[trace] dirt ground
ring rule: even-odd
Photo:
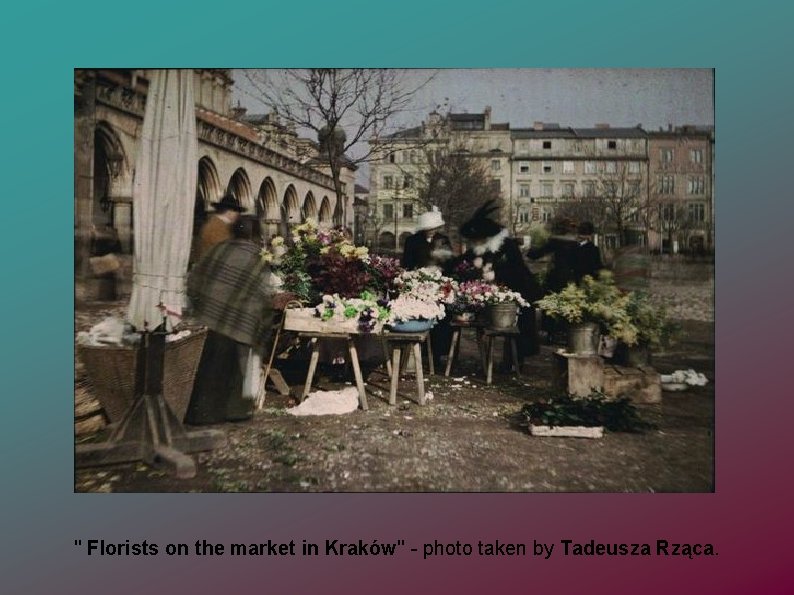
[[[550,394],[553,345],[544,346],[540,355],[527,360],[521,377],[496,374],[492,385],[486,386],[479,371],[473,337],[464,338],[464,352],[451,377],[431,376],[426,386],[433,396],[424,407],[412,402],[413,386],[409,379],[402,384],[397,406],[388,405],[388,380],[377,370],[368,377],[370,410],[335,416],[296,417],[285,413],[295,400],[269,392],[265,407],[250,421],[213,426],[227,433],[228,447],[195,455],[199,470],[193,479],[181,480],[141,463],[75,471],[75,492],[579,492],[706,492],[714,490],[714,351],[712,322],[686,322],[682,340],[668,353],[654,354],[653,366],[662,373],[691,368],[708,376],[709,384],[680,392],[664,392],[662,404],[637,406],[643,419],[656,425],[653,429],[635,434],[605,432],[603,439],[547,438],[531,437],[520,413],[522,404]],[[77,364],[75,388],[91,395]],[[344,386],[321,377],[321,388]],[[77,442],[102,436],[90,433],[77,438]]]

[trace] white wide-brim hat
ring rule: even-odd
[[[433,206],[431,210],[424,213],[420,214],[418,219],[417,230],[421,231],[426,230],[439,228],[445,225],[441,214],[437,207]]]

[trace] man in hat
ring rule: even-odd
[[[437,207],[433,206],[430,211],[420,214],[417,227],[417,231],[406,239],[401,263],[404,268],[410,270],[426,267],[434,267],[443,268],[453,255],[451,244],[448,237],[440,233],[445,224],[441,214]]]
[[[200,260],[211,248],[222,241],[229,240],[234,237],[233,229],[241,213],[247,210],[240,206],[234,196],[226,194],[221,201],[211,203],[215,210],[203,226],[199,235],[199,241],[196,253],[196,261]]]

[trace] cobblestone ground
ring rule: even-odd
[[[652,279],[650,285],[650,293],[652,301],[667,308],[670,317],[677,320],[692,320],[704,322],[714,322],[714,286],[712,281],[700,282],[682,282],[674,283],[668,280],[660,280]]]

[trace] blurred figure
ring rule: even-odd
[[[203,225],[199,235],[199,241],[195,256],[196,261],[200,260],[211,248],[221,242],[232,239],[234,235],[233,228],[239,217],[246,209],[238,205],[234,197],[228,194],[223,197],[221,201],[211,203],[216,210]]]
[[[531,259],[535,260],[547,255],[552,254],[552,260],[544,281],[544,294],[561,291],[568,283],[577,281],[576,275],[578,239],[576,233],[576,226],[570,219],[558,218],[552,224],[552,234],[544,244],[536,248],[530,248],[526,255]]]
[[[234,228],[237,237],[218,243],[210,249],[191,271],[188,280],[188,292],[197,322],[209,328],[185,421],[190,424],[208,424],[250,419],[253,412],[253,403],[261,381],[261,357],[272,323],[272,308],[274,289],[269,266],[261,259],[259,246],[250,240],[252,228],[250,221],[242,220]]]
[[[577,231],[578,237],[578,244],[575,253],[574,270],[576,283],[580,282],[585,276],[597,277],[599,271],[604,268],[600,250],[593,242],[594,227],[591,222],[585,221],[580,224]]]
[[[460,234],[471,242],[471,246],[462,258],[471,262],[475,268],[481,270],[483,280],[505,286],[521,294],[524,299],[530,303],[542,297],[542,291],[536,277],[525,263],[515,239],[510,237],[507,229],[491,218],[490,214],[498,208],[493,201],[489,201],[475,211],[468,221],[461,226]],[[518,324],[521,334],[518,341],[519,365],[524,357],[537,354],[539,347],[535,322],[534,308],[521,308]]]

